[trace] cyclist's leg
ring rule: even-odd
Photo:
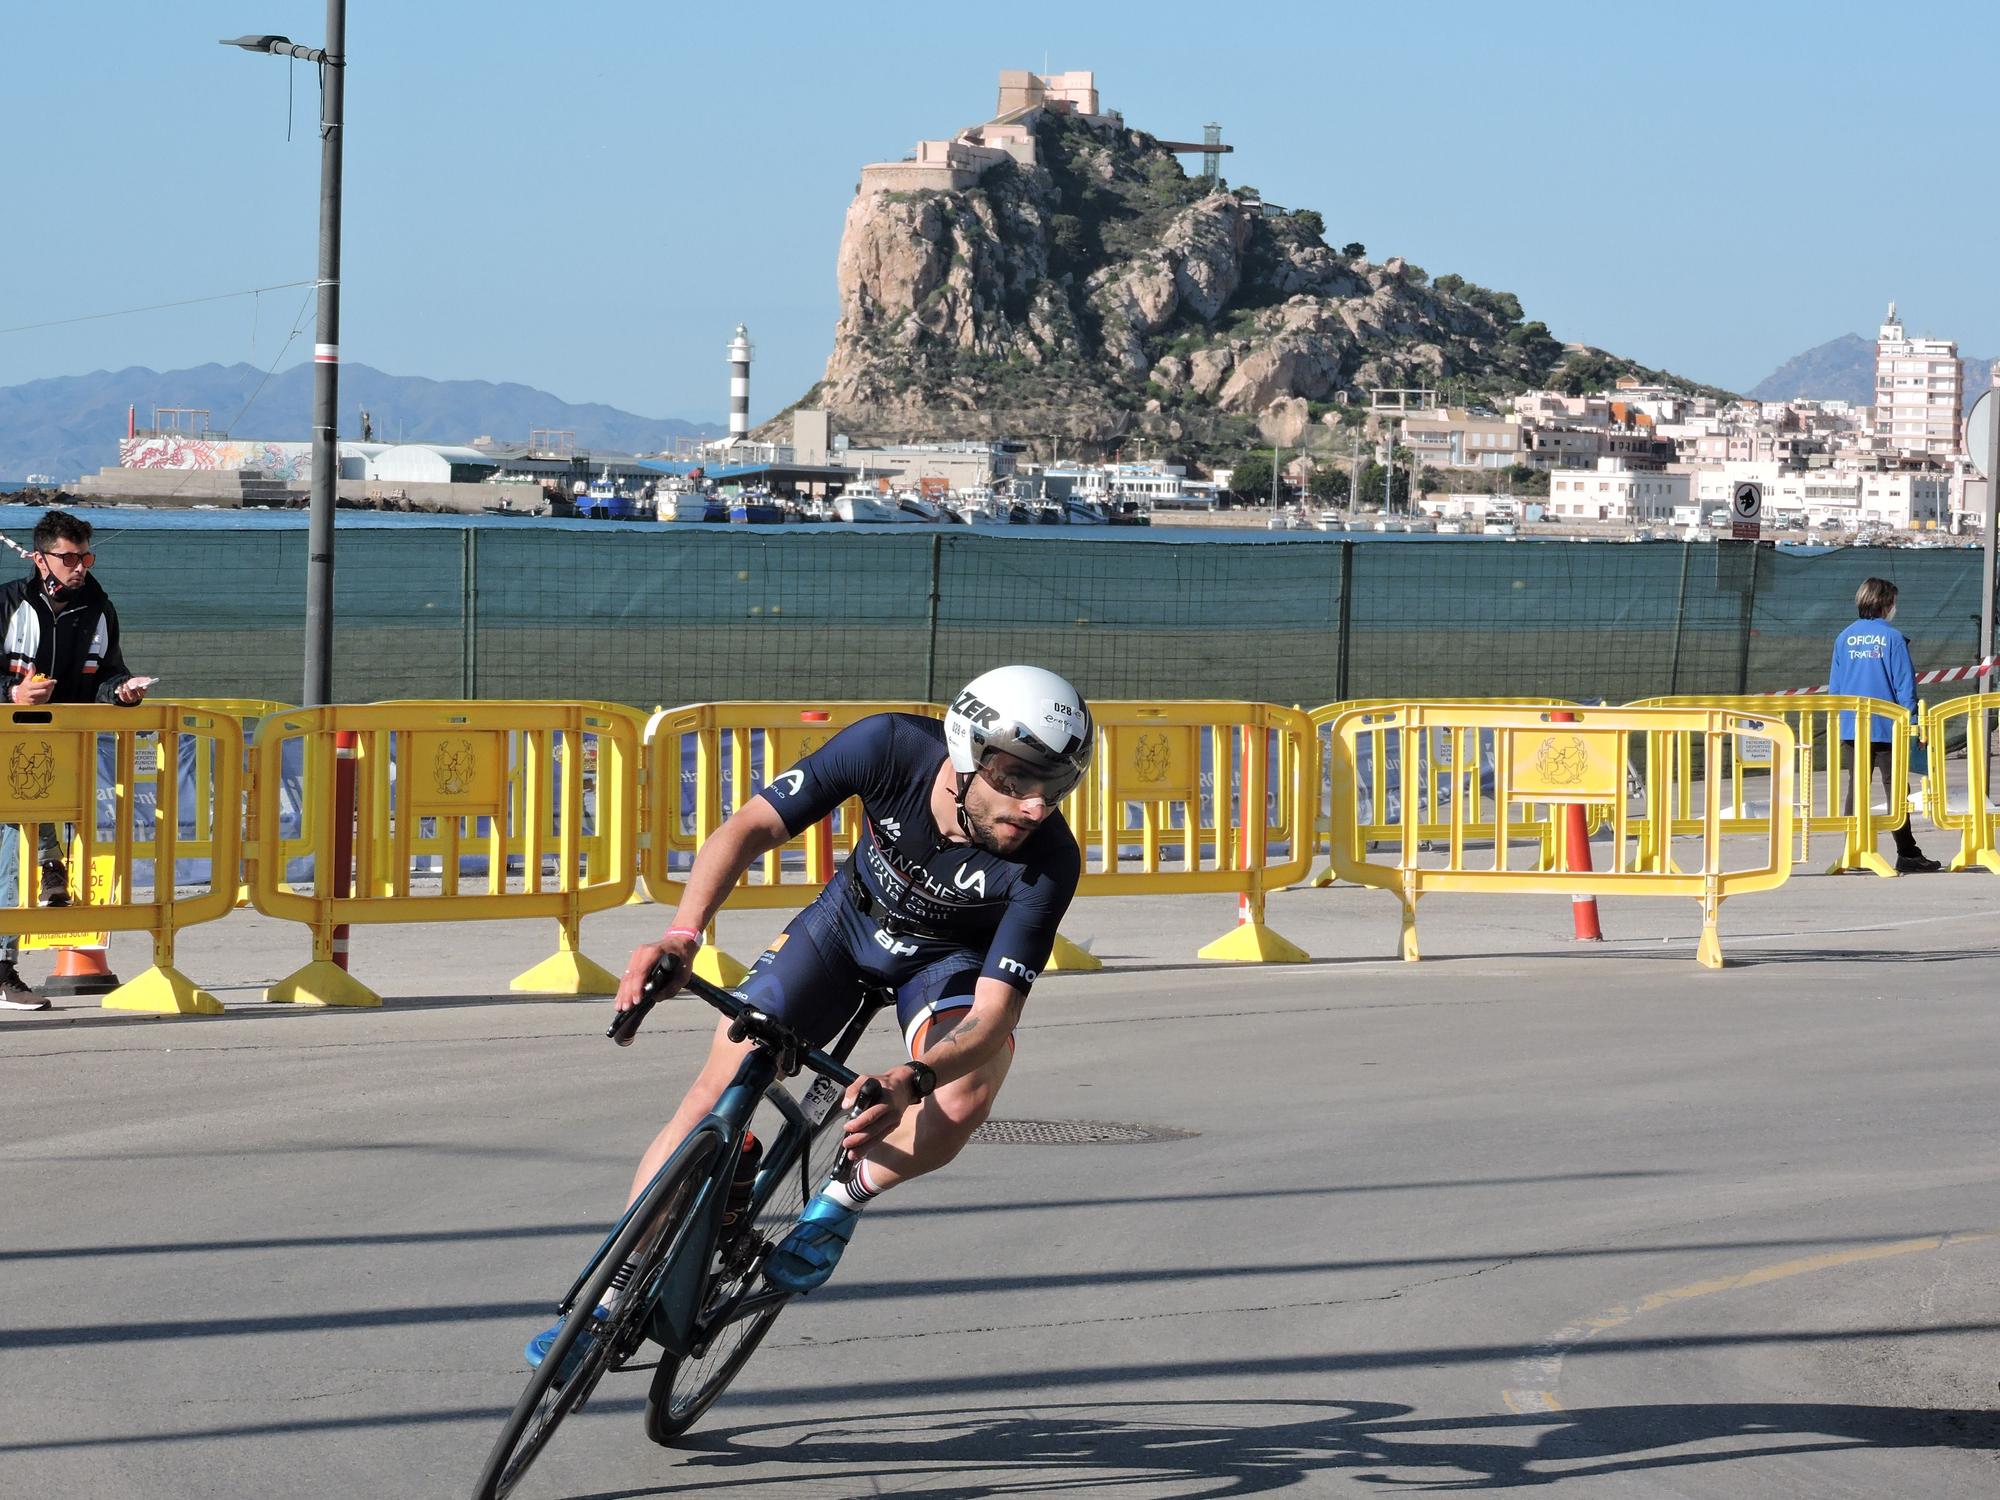
[[[1015,1040],[1010,1036],[1006,1047],[972,1073],[946,1083],[918,1108],[909,1109],[885,1139],[870,1150],[865,1161],[869,1184],[877,1191],[935,1170],[953,1161],[987,1117],[1011,1066]],[[947,1029],[970,1005],[979,970],[975,964],[946,976],[936,995],[909,1014],[900,1006],[910,1056],[921,1057],[934,1027],[941,1022]]]
[[[887,1138],[871,1149],[844,1177],[828,1183],[807,1205],[798,1224],[773,1253],[764,1270],[776,1287],[802,1293],[822,1285],[832,1274],[851,1239],[864,1207],[889,1187],[945,1165],[955,1157],[985,1118],[1011,1063],[1012,1038],[1007,1046],[973,1073],[941,1085],[931,1097],[906,1112]],[[979,958],[966,954],[963,962],[951,961],[926,969],[898,988],[898,1013],[914,1055],[922,1049],[933,1021],[969,1008],[979,973]]]
[[[821,1046],[834,1037],[860,1002],[854,967],[840,948],[827,941],[824,917],[817,902],[802,912],[758,959],[737,991],[755,1007],[785,1022],[811,1046]],[[626,1204],[636,1200],[679,1144],[717,1104],[752,1043],[729,1041],[727,1017],[719,1019],[704,1064],[673,1115],[641,1157]]]

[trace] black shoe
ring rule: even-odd
[[[28,987],[21,978],[14,961],[0,961],[0,1008],[30,1011],[43,1011],[51,1009],[51,1002],[44,996]]]
[[[42,895],[41,906],[48,908],[61,908],[70,905],[70,896],[66,867],[60,859],[42,862],[40,869]]]
[[[1921,852],[1910,855],[1899,855],[1896,861],[1897,874],[1925,873],[1936,872],[1942,868],[1941,862],[1924,856]]]

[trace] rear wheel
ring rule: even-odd
[[[643,1340],[651,1299],[635,1294],[623,1296],[613,1317],[600,1323],[589,1315],[606,1296],[620,1267],[630,1260],[637,1268],[630,1287],[641,1289],[678,1247],[694,1217],[687,1212],[708,1177],[719,1140],[705,1132],[690,1140],[648,1188],[644,1200],[591,1270],[548,1354],[534,1371],[487,1459],[475,1493],[476,1500],[497,1500],[509,1494],[545,1446],[563,1418],[586,1402],[604,1373],[629,1359]],[[572,1360],[572,1352],[587,1326],[593,1333],[583,1353]]]
[[[807,1201],[832,1172],[839,1149],[845,1113],[835,1107],[806,1143],[804,1172],[797,1161],[773,1184],[755,1214],[749,1232],[733,1241],[725,1235],[712,1271],[708,1305],[721,1308],[750,1282],[761,1280],[761,1267],[770,1250],[783,1240],[797,1222]],[[718,1329],[699,1356],[663,1357],[654,1374],[646,1405],[646,1432],[654,1442],[669,1446],[687,1431],[735,1378],[783,1309],[781,1304]],[[776,1146],[779,1131],[806,1129],[797,1122],[782,1123],[779,1113],[768,1104],[761,1107],[753,1128]]]

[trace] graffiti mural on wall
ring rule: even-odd
[[[311,449],[309,444],[195,439],[165,435],[121,440],[120,464],[127,468],[177,470],[253,470],[279,480],[305,482],[311,477]]]

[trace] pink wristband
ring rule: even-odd
[[[669,938],[676,937],[685,937],[693,939],[698,947],[703,943],[703,935],[699,930],[685,927],[676,927],[668,929],[664,936]]]

